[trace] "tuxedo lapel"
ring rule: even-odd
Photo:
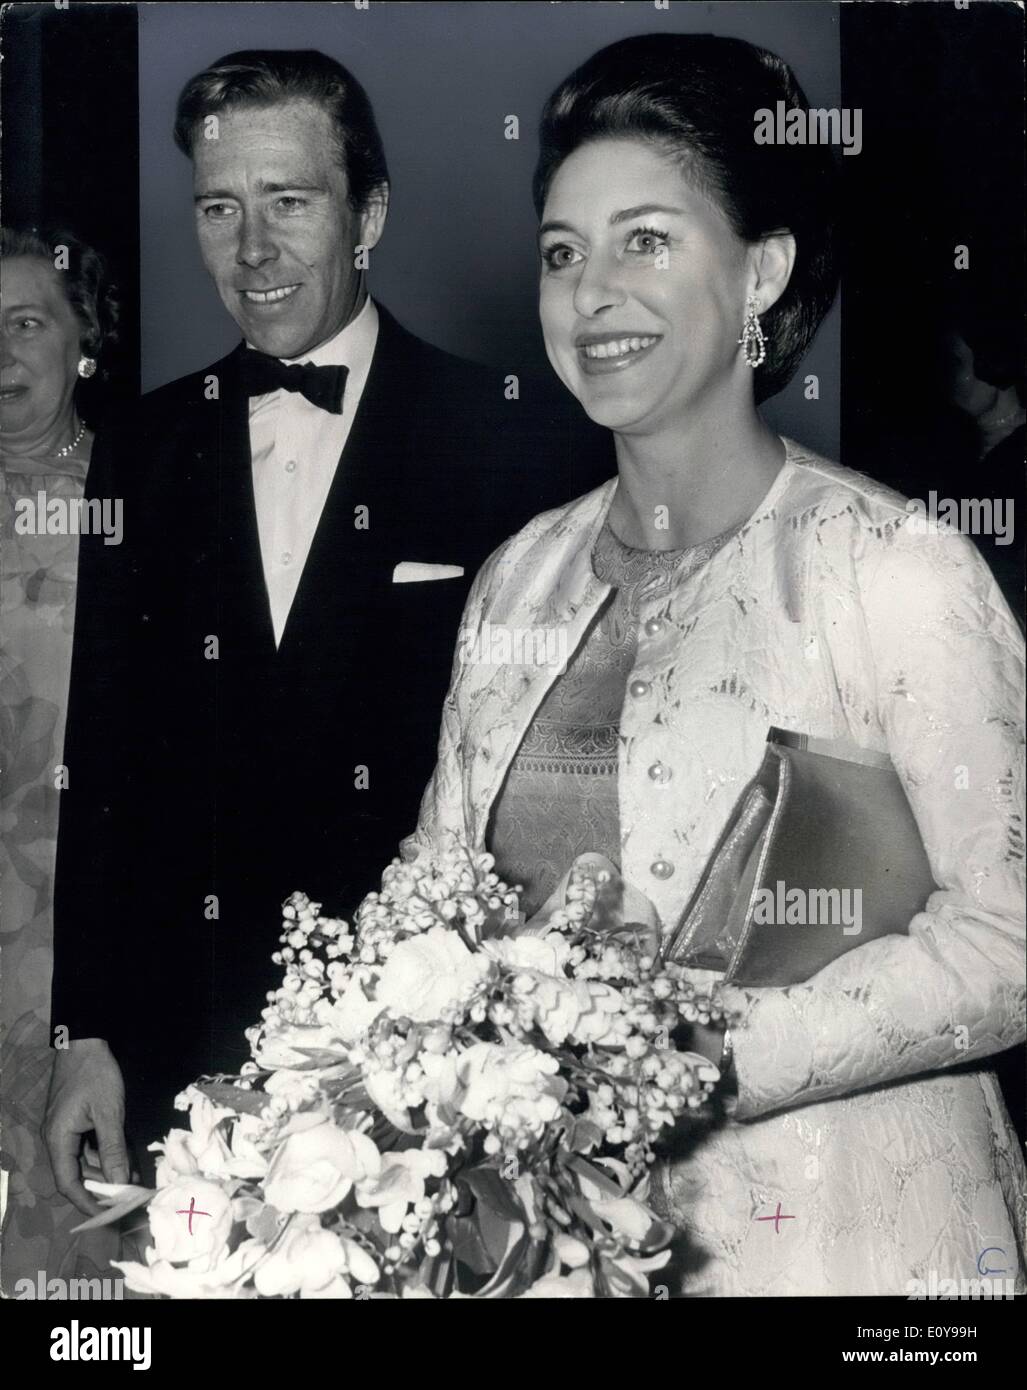
[[[225,637],[237,652],[253,657],[274,657],[275,650],[274,633],[264,575],[254,494],[250,445],[248,398],[242,387],[240,365],[243,343],[211,372],[219,377],[221,393],[216,437],[208,442],[214,457],[218,492],[215,500],[220,551],[218,609]]]

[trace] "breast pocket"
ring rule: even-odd
[[[435,690],[442,686],[440,701],[445,692],[457,642],[462,613],[469,588],[468,577],[459,577],[393,585],[390,602],[393,618],[393,634],[400,644],[398,654],[401,663],[408,672],[415,668],[420,671],[425,688]]]

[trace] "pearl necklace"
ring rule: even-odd
[[[86,430],[86,424],[82,422],[77,433],[71,442],[61,449],[55,452],[54,457],[59,458],[64,458],[73,452],[82,439]]]

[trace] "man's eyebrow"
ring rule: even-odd
[[[687,209],[654,203],[648,203],[625,209],[610,216],[608,225],[613,226],[639,217],[657,213],[668,215],[687,216]],[[538,234],[541,238],[543,234],[556,231],[574,232],[574,228],[570,223],[559,221],[548,221],[540,226]]]
[[[319,193],[327,192],[326,186],[321,183],[311,183],[300,181],[284,182],[272,182],[260,181],[257,186],[257,192],[275,194],[289,192],[296,192]],[[238,195],[230,190],[211,189],[199,191],[194,194],[194,201],[214,199],[236,199]]]
[[[327,187],[322,183],[294,182],[267,182],[261,181],[258,185],[259,191],[269,193],[298,192],[327,192]]]

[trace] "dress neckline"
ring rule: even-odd
[[[633,546],[621,539],[614,531],[607,514],[600,533],[600,538],[608,538],[616,549],[620,550],[627,559],[646,555],[658,564],[664,556],[668,559],[679,559],[693,552],[701,551],[708,548],[712,551],[719,548],[745,525],[746,521],[739,522],[708,539],[689,546],[670,549],[659,549]]]
[[[609,585],[617,594],[617,602],[633,617],[637,617],[642,602],[661,597],[682,579],[705,565],[746,523],[742,522],[698,544],[673,550],[655,550],[633,547],[622,541],[613,530],[607,517],[602,524],[591,551],[590,560],[592,571],[596,578]]]

